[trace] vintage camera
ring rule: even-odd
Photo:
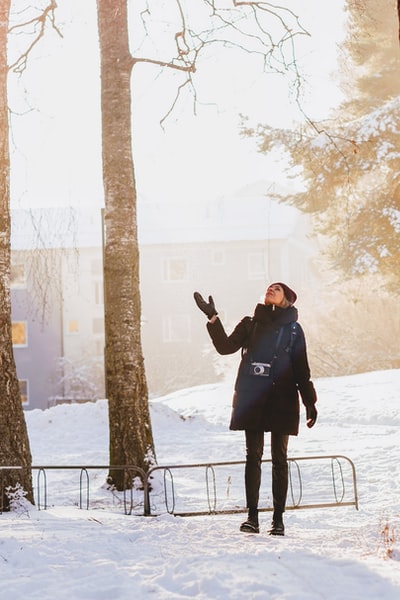
[[[251,375],[267,377],[270,375],[271,363],[252,362],[250,366],[250,373]]]

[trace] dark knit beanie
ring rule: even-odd
[[[281,282],[275,282],[275,283],[271,285],[279,285],[283,288],[284,294],[288,302],[292,305],[296,302],[297,298],[297,294],[290,288],[285,284]]]

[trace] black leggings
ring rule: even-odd
[[[285,509],[288,485],[288,473],[287,452],[289,436],[275,433],[271,433],[272,482],[273,509],[277,513],[283,513]],[[246,431],[246,452],[245,481],[247,508],[254,509],[258,508],[260,483],[261,483],[261,462],[263,454],[264,444],[264,431]]]

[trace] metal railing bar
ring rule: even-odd
[[[235,461],[213,462],[180,464],[178,465],[156,465],[150,468],[147,472],[147,477],[154,471],[162,469],[181,469],[194,467],[221,466],[241,465],[246,463],[242,460]],[[347,456],[341,455],[310,455],[312,456],[294,457],[288,457],[288,462],[294,462],[314,460],[338,459],[342,458],[354,466],[352,461]],[[262,463],[271,463],[273,459],[262,459]]]
[[[302,479],[301,475],[300,468],[296,460],[292,459],[292,460],[288,461],[288,465],[289,469],[288,468],[289,480],[289,485],[290,493],[293,505],[300,505],[302,497]],[[299,485],[299,497],[297,502],[295,502],[294,497],[292,477],[292,471],[291,466],[293,463],[296,467],[298,477]]]
[[[86,473],[86,508],[89,509],[90,479],[88,470],[115,470],[132,471],[140,477],[143,487],[145,498],[147,494],[147,480],[145,471],[141,468],[135,465],[33,465],[30,467],[18,465],[2,465],[0,468],[1,478],[3,471],[10,470],[14,470],[29,469],[33,471],[37,471],[37,506],[38,510],[42,509],[46,510],[48,506],[47,499],[47,476],[46,471],[55,470],[80,470],[80,486],[79,490],[80,496],[80,508],[82,508],[82,497],[83,493],[82,482],[82,474]],[[123,497],[125,514],[131,514],[133,507],[133,485],[130,489],[130,507],[129,511],[127,510],[126,489],[123,490]],[[41,491],[41,487],[42,477],[43,481],[44,504],[42,506]]]
[[[47,508],[47,477],[45,469],[40,467],[39,469],[38,467],[37,480],[37,504],[38,510],[41,510],[40,490],[40,486],[41,476],[43,476],[44,484],[44,510],[48,509]]]
[[[217,499],[216,488],[216,484],[215,471],[212,465],[210,465],[206,467],[206,480],[207,500],[210,513],[212,513],[216,511]],[[211,471],[212,477],[213,502],[213,508],[211,508],[210,491],[209,478],[209,474]]]
[[[292,506],[288,505],[286,509],[290,510],[298,508],[322,508],[340,506],[354,506],[358,511],[358,500],[355,467],[353,461],[344,455],[311,455],[313,456],[293,457],[288,457],[290,483],[291,489]],[[328,460],[331,459],[331,474],[334,490],[335,502],[326,502],[314,504],[301,504],[303,493],[303,486],[300,468],[298,463],[303,461]],[[245,461],[214,462],[173,465],[156,465],[149,470],[147,474],[147,478],[158,470],[168,469],[169,471],[196,468],[206,468],[207,497],[209,509],[208,511],[196,511],[172,512],[177,516],[187,516],[215,514],[232,514],[236,512],[244,512],[248,509],[225,509],[216,510],[216,496],[215,498],[214,509],[211,509],[208,486],[207,471],[211,468],[215,479],[215,472],[214,467],[222,467],[240,465],[245,465]],[[345,494],[343,472],[339,459],[346,461],[350,465],[352,473],[354,500],[344,502],[343,499]],[[336,492],[335,475],[332,469],[332,463],[334,460],[339,464],[341,474],[343,494],[339,502]],[[298,474],[300,491],[297,503],[294,498],[293,486],[290,467],[295,464]],[[144,515],[151,516],[150,503],[150,489],[145,485],[148,496],[145,502],[147,510]],[[261,463],[272,463],[272,459],[263,459]],[[269,508],[260,510],[273,510]]]
[[[172,474],[171,469],[167,468],[164,471],[164,494],[167,511],[170,514],[174,514],[175,506],[175,492],[173,475]],[[172,498],[172,509],[169,509],[168,504],[168,500],[166,484],[166,476],[167,472],[170,477],[171,482]]]
[[[224,515],[245,513],[249,510],[245,507],[237,509],[221,509],[217,511],[197,511],[173,512],[174,516],[186,517],[187,516],[199,516]],[[314,509],[319,508],[330,508],[348,506],[355,506],[355,501],[347,501],[339,503],[334,502],[330,503],[318,503],[302,505],[287,505],[284,511],[293,510]],[[258,512],[273,512],[273,507],[259,507]]]
[[[343,499],[345,495],[345,486],[342,467],[340,462],[339,461],[335,459],[331,459],[331,464],[332,482],[334,495],[337,502],[341,502]],[[342,489],[341,498],[342,499],[338,500],[338,493],[336,483],[336,475],[335,466],[334,468],[335,461],[339,471],[340,479]]]
[[[86,477],[86,508],[88,511],[89,507],[89,476],[88,471],[86,468],[82,468],[80,472],[80,509],[82,509],[82,481],[83,473],[85,473]]]
[[[54,470],[80,470],[80,508],[82,508],[84,494],[83,489],[83,476],[86,476],[86,506],[88,510],[90,503],[90,470],[117,470],[132,471],[140,478],[143,489],[143,516],[151,516],[150,495],[152,490],[151,479],[156,471],[164,470],[164,498],[168,513],[180,516],[188,516],[217,514],[233,514],[246,511],[246,508],[217,510],[217,497],[215,468],[241,465],[245,465],[245,461],[241,460],[236,461],[196,463],[192,463],[176,465],[155,465],[146,472],[138,466],[130,465],[34,465],[30,467],[18,465],[6,465],[0,466],[1,489],[3,492],[3,471],[27,469],[38,471],[37,478],[37,499],[38,511],[43,506],[47,508],[47,471]],[[325,508],[339,506],[355,506],[358,511],[358,497],[355,467],[353,461],[344,455],[313,455],[300,457],[288,457],[290,488],[292,504],[287,506],[287,510],[311,508]],[[176,500],[173,470],[206,468],[206,480],[208,511],[187,511],[175,512]],[[331,477],[336,502],[326,502],[311,504],[301,504],[303,496],[303,483],[300,468],[298,463],[304,461],[326,460],[331,459]],[[354,499],[350,501],[344,501],[345,493],[345,482],[341,460],[345,461],[351,466]],[[297,502],[294,497],[292,474],[291,470],[292,464],[296,467],[299,483],[299,497]],[[128,511],[126,495],[128,491],[124,490],[124,506],[125,514],[131,514],[133,510],[133,493],[134,485],[130,489],[130,505]],[[169,505],[166,481],[167,473],[170,477],[172,494],[172,509]],[[335,462],[339,469],[342,492],[340,499],[337,488],[336,475],[334,466]],[[271,463],[272,459],[263,459],[261,463]],[[260,512],[272,510],[272,508],[260,508]],[[44,497],[44,504],[41,495],[43,491]]]

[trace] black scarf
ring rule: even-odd
[[[255,322],[268,326],[269,324],[271,327],[281,326],[298,320],[298,310],[293,306],[291,306],[284,308],[278,306],[261,304],[257,304],[255,309],[253,318]]]

